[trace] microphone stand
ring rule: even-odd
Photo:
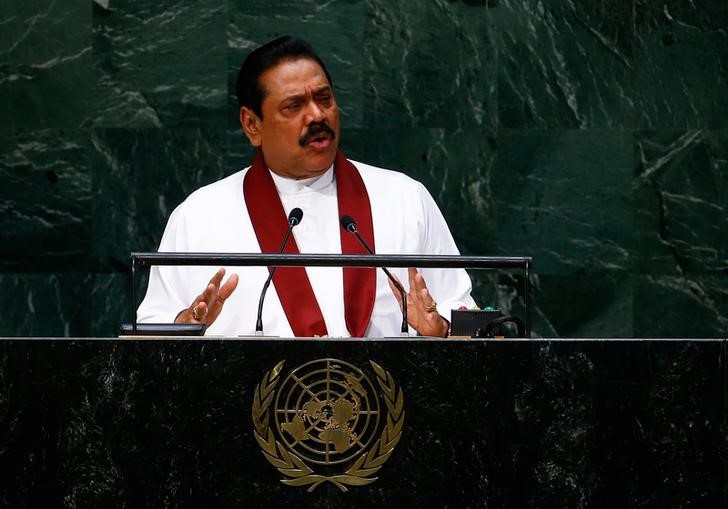
[[[407,300],[406,293],[401,285],[386,267],[381,267],[389,279],[397,289],[399,291],[402,301],[402,314],[403,318],[401,328],[401,336],[409,336],[409,330],[407,318]],[[360,242],[371,255],[375,254],[368,244],[359,233],[355,221],[349,216],[344,216],[341,220],[342,226],[348,231],[354,234]]]
[[[258,307],[255,334],[257,336],[263,336],[263,330],[262,315],[264,299],[273,277],[278,266],[276,265],[271,268],[269,276],[265,282],[261,292]],[[300,223],[303,213],[300,208],[294,208],[290,213],[288,217],[289,226],[287,230],[279,250],[279,254],[281,254],[285,248],[294,227]]]

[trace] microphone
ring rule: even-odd
[[[263,305],[266,293],[278,266],[274,266],[270,271],[270,273],[266,281],[263,286],[259,301],[255,333],[256,336],[263,336],[263,328],[262,317]],[[292,229],[302,221],[303,211],[297,207],[290,211],[288,218],[288,222],[289,226],[285,235],[282,243],[278,252],[279,254],[283,252],[292,232]]]
[[[407,319],[407,299],[406,294],[402,286],[386,267],[381,267],[384,272],[400,293],[403,305],[402,308],[402,315],[401,336],[409,336],[409,331]],[[348,232],[353,233],[360,242],[370,254],[374,255],[374,252],[360,234],[355,221],[351,216],[345,215],[340,218],[340,225]]]

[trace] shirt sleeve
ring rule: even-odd
[[[463,306],[470,308],[476,305],[471,295],[472,285],[470,278],[465,270],[461,268],[444,269],[430,268],[420,269],[432,296],[437,303],[439,313],[448,320],[451,320],[451,310]],[[434,199],[423,185],[418,182],[417,189],[422,209],[422,214],[424,225],[421,232],[422,238],[423,254],[444,255],[456,255],[460,254],[446,222]]]
[[[142,323],[173,323],[179,312],[188,307],[192,301],[188,294],[189,290],[184,282],[188,280],[188,275],[184,274],[186,267],[174,266],[160,266],[156,265],[150,268],[148,285],[146,295],[137,310],[137,322]],[[167,224],[159,246],[158,252],[174,252],[187,251],[184,213],[178,208],[172,214]]]

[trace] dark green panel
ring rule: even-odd
[[[364,32],[364,118],[366,127],[397,126],[430,127],[443,127],[451,130],[476,126],[494,126],[496,90],[496,51],[491,39],[489,10],[472,2],[414,2],[403,0],[367,0],[366,5],[367,22]]]
[[[497,157],[490,184],[495,197],[498,222],[498,255],[534,255],[534,271],[540,274],[568,274],[608,270],[631,271],[632,227],[631,182],[632,178],[632,140],[629,133],[618,131],[603,131],[550,130],[546,131],[500,131]]]
[[[634,65],[632,55],[634,15],[632,2],[613,0],[598,2],[546,2],[531,0],[500,0],[491,11],[496,27],[499,67],[497,71],[498,83],[498,113],[500,126],[510,128],[534,127],[539,128],[628,128],[634,126],[633,83]]]
[[[95,306],[91,293],[94,276],[87,272],[58,272],[51,273],[34,272],[30,273],[0,273],[0,309],[4,310],[0,317],[0,335],[15,336],[87,336],[95,333],[89,328],[89,323],[94,313],[101,310]],[[111,299],[119,296],[114,294]]]
[[[228,71],[230,124],[238,127],[238,104],[235,95],[235,85],[240,65],[249,52],[259,45],[284,35],[300,37],[310,43],[323,60],[333,80],[337,101],[341,110],[342,126],[362,126],[362,88],[363,56],[361,51],[363,18],[362,2],[358,0],[335,0],[322,4],[314,0],[253,0],[244,2],[231,2],[229,6],[228,47]]]
[[[99,129],[94,131],[94,143],[96,151],[94,155],[94,252],[102,269],[119,271],[128,269],[129,252],[156,250],[168,217],[177,205],[194,190],[230,174],[226,165],[225,138],[221,129],[178,128],[174,129]]]
[[[637,273],[676,275],[686,274],[691,275],[718,273],[728,274],[728,131],[658,131],[637,133],[635,138],[637,165],[634,187],[635,215],[635,269]]]
[[[3,2],[0,11],[0,129],[35,129],[57,127],[79,127],[92,109],[93,98],[91,94],[94,78],[91,55],[91,6],[87,0],[54,1],[50,0],[32,0],[20,2]]]
[[[136,281],[136,305],[131,307],[131,280],[129,271],[122,273],[117,272],[95,273],[88,290],[89,295],[88,299],[89,307],[86,311],[89,330],[95,335],[106,337],[118,337],[120,323],[132,323],[135,317],[133,313],[143,297],[148,282],[148,270],[138,270]],[[128,261],[125,267],[129,267]]]
[[[534,278],[534,306],[533,329],[534,335],[545,337],[574,337],[581,338],[604,337],[619,337],[626,338],[635,336],[633,325],[633,287],[632,274],[624,271],[608,271],[586,272],[581,271],[571,275],[539,275]]]
[[[92,149],[88,130],[72,129],[64,130],[44,129],[0,136],[0,179],[2,186],[0,193],[0,226],[3,240],[0,244],[0,270],[14,272],[91,270],[92,232],[91,218],[92,200],[92,181],[89,154]]]
[[[0,273],[0,305],[4,311],[0,319],[0,336],[97,336],[114,337],[119,334],[119,324],[132,322],[130,299],[130,278],[128,273],[123,274],[114,272],[100,273],[60,271],[49,273],[36,272],[30,273]],[[137,276],[137,291],[146,288],[147,276],[145,271]],[[141,300],[142,294],[137,293],[137,303]]]
[[[225,5],[215,0],[200,2],[154,1],[148,0],[122,3],[94,2],[93,21],[94,32],[93,53],[98,81],[94,93],[100,102],[90,124],[101,127],[128,127],[133,128],[188,125],[197,126],[223,122],[225,117],[226,91],[225,67],[226,57],[225,25],[227,21]]]
[[[723,1],[691,2],[652,0],[635,2],[636,20],[635,52],[634,56],[636,92],[635,105],[639,114],[639,127],[649,129],[676,128],[728,128],[728,30],[728,3]]]
[[[634,331],[636,337],[707,337],[718,338],[725,337],[728,330],[728,276],[635,276],[634,283]]]

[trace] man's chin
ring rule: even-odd
[[[291,178],[300,179],[311,178],[325,173],[332,165],[336,156],[337,148],[334,144],[325,151],[316,151],[310,150],[305,147],[303,151],[297,155],[296,160],[280,161],[278,164],[274,163],[272,165],[265,160],[271,170],[280,175]]]
[[[333,163],[335,159],[337,150],[333,144],[324,151],[308,151],[306,159],[306,167],[311,169],[312,172],[321,173],[325,172]]]

